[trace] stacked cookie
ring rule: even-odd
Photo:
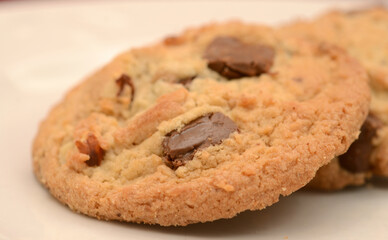
[[[385,83],[384,62],[379,59],[359,63],[354,57],[365,56],[346,52],[336,40],[336,36],[324,39],[312,30],[319,21],[311,23],[296,23],[276,30],[260,25],[235,22],[208,25],[200,28],[190,29],[178,36],[170,37],[154,45],[125,52],[70,91],[50,113],[41,125],[33,147],[34,170],[37,177],[57,199],[74,210],[100,219],[139,222],[164,225],[183,225],[232,217],[241,211],[262,209],[278,201],[280,195],[286,196],[308,184],[313,179],[311,186],[328,189],[339,188],[349,184],[360,183],[371,173],[384,173],[384,154],[374,149],[377,143],[384,148],[384,94],[381,84]],[[373,73],[380,77],[372,93],[372,112],[368,115],[370,100],[369,77]],[[346,24],[353,24],[346,14],[336,13]],[[322,22],[330,29],[330,24],[323,16]],[[361,160],[357,159],[361,148],[363,155]]]
[[[311,39],[333,44],[341,47],[354,57],[364,66],[368,73],[372,95],[369,114],[361,129],[360,135],[347,152],[335,159],[329,164],[319,170],[316,176],[309,186],[316,189],[335,190],[340,189],[349,185],[363,185],[365,181],[373,175],[388,176],[388,97],[387,93],[388,87],[388,10],[381,8],[347,12],[332,12],[322,16],[311,22],[296,22],[280,28],[285,37],[288,35]]]

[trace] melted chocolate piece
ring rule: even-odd
[[[228,138],[230,134],[238,129],[236,124],[229,118],[223,114],[218,112],[207,114],[192,121],[182,128],[179,133],[176,129],[168,134],[162,142],[163,149],[163,153],[166,158],[171,164],[174,169],[184,164],[193,158],[196,151],[212,145],[220,144],[222,140]]]
[[[120,85],[119,86],[119,91],[117,92],[117,96],[120,96],[122,93],[126,84],[127,85],[131,88],[131,101],[133,101],[134,96],[135,92],[135,88],[134,84],[132,80],[128,75],[124,74],[123,74],[116,80],[116,84]]]
[[[236,38],[224,36],[215,38],[206,49],[204,56],[208,61],[208,67],[226,78],[231,79],[240,78],[246,76],[258,76],[269,71],[272,65],[275,54],[273,48],[265,45],[243,43]]]
[[[383,126],[382,121],[372,114],[369,114],[362,127],[361,132],[358,139],[350,146],[347,152],[339,157],[339,163],[341,167],[353,173],[359,173],[368,171],[370,168],[370,159],[373,149],[372,140],[377,134],[377,130]]]
[[[86,143],[84,143],[80,141],[76,141],[75,143],[77,147],[80,152],[81,153],[89,155],[90,159],[84,162],[89,166],[98,166],[100,165],[103,158],[104,158],[105,152],[100,146],[98,140],[95,135],[91,134],[89,134],[88,139],[87,137]]]

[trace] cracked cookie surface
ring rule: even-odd
[[[257,25],[231,22],[190,29],[179,36],[170,37],[154,45],[125,52],[70,91],[50,113],[41,125],[33,146],[33,159],[35,174],[57,199],[74,210],[101,219],[140,222],[164,225],[182,225],[232,217],[241,211],[262,209],[278,201],[280,195],[286,196],[302,187],[312,179],[319,168],[346,150],[356,137],[368,110],[369,92],[366,73],[359,64],[336,47],[290,38],[284,39],[271,29]],[[231,46],[235,49],[245,49],[240,52],[230,51]],[[214,47],[222,49],[214,52]]]

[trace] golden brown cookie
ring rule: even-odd
[[[350,55],[358,59],[367,70],[371,80],[370,85],[372,92],[372,97],[370,110],[370,114],[363,126],[359,138],[350,148],[348,152],[336,159],[328,166],[323,167],[317,174],[317,176],[308,186],[318,189],[331,190],[340,189],[349,185],[362,185],[373,174],[377,175],[388,176],[388,11],[382,7],[372,9],[348,12],[342,12],[338,11],[329,13],[319,17],[311,22],[303,21],[293,23],[282,27],[280,30],[285,37],[290,35],[293,36],[306,37],[314,40],[337,45],[348,51]]]
[[[183,225],[232,217],[241,211],[262,209],[278,201],[280,195],[286,196],[307,184],[314,176],[317,170],[336,156],[343,153],[355,139],[368,111],[369,97],[366,72],[358,63],[336,47],[290,38],[285,39],[267,27],[236,22],[209,25],[189,30],[177,37],[170,37],[158,44],[125,52],[72,90],[49,114],[41,125],[33,147],[33,158],[35,174],[57,199],[74,210],[100,219],[150,223],[164,225]]]

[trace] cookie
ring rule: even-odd
[[[341,189],[350,185],[362,185],[373,175],[388,176],[388,12],[384,7],[364,10],[348,12],[341,12],[337,11],[326,14],[310,22],[305,21],[293,23],[289,25],[282,27],[281,31],[286,35],[300,36],[337,45],[345,49],[354,57],[361,62],[366,69],[370,78],[370,85],[372,92],[372,96],[369,116],[361,129],[360,137],[350,148],[348,152],[338,158],[333,160],[331,164],[318,171],[317,176],[310,184],[310,187],[318,189],[333,190]]]
[[[236,22],[229,22],[188,30],[180,36],[170,37],[154,45],[125,52],[69,92],[65,97],[49,114],[41,125],[33,146],[33,163],[36,176],[50,191],[52,195],[75,211],[100,219],[139,222],[168,226],[210,221],[222,218],[230,218],[243,211],[262,209],[278,201],[280,195],[286,196],[301,188],[313,178],[317,170],[337,155],[344,153],[357,136],[359,129],[367,114],[370,96],[366,72],[358,63],[336,47],[290,38],[284,39],[267,27]]]

